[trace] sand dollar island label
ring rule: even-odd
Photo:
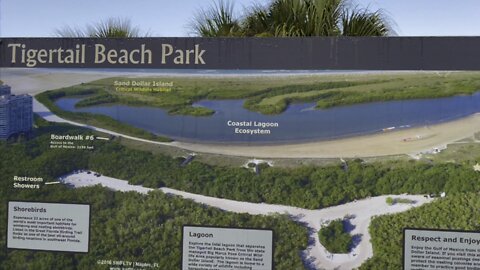
[[[241,121],[227,120],[226,125],[232,129],[234,134],[245,135],[268,135],[272,134],[273,130],[279,127],[279,123],[277,122],[250,121]]]
[[[125,79],[123,80],[115,80],[112,85],[115,91],[120,92],[139,92],[162,93],[166,93],[171,92],[174,86],[174,81],[166,81],[151,79],[152,80],[146,79]]]

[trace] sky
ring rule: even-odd
[[[199,9],[208,7],[214,2],[207,0],[76,0],[0,0],[0,37],[50,37],[55,36],[55,30],[65,26],[76,27],[82,27],[112,17],[129,18],[133,25],[137,26],[144,32],[148,32],[150,36],[174,37],[191,36],[192,34],[188,29],[188,25],[194,15]],[[372,9],[383,9],[395,23],[395,29],[399,36],[480,36],[480,17],[478,13],[480,9],[480,0],[463,0],[459,1],[447,0],[349,0],[356,5]],[[238,0],[234,2],[236,11],[240,12],[252,3],[266,3],[270,0]]]

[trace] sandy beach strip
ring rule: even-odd
[[[0,80],[12,87],[12,94],[29,94],[34,95],[49,90],[72,86],[97,80],[116,76],[125,75],[125,73],[112,71],[106,72],[97,72],[91,69],[81,72],[74,70],[62,69],[64,70],[52,69],[47,69],[9,68],[0,68]],[[153,74],[142,73],[134,74],[129,77],[146,76]]]
[[[343,139],[324,141],[294,144],[270,145],[237,145],[215,144],[203,144],[179,142],[173,142],[176,146],[196,152],[205,152],[226,155],[230,155],[260,158],[335,158],[342,157],[347,158],[366,157],[387,156],[391,155],[414,154],[431,151],[436,148],[442,149],[448,144],[472,136],[480,130],[480,114],[476,114],[457,120],[435,125],[405,129]]]
[[[419,153],[431,151],[436,148],[443,148],[448,144],[471,136],[480,130],[480,115],[476,114],[461,119],[430,126],[418,127],[368,135],[335,140],[301,143],[287,143],[279,145],[234,145],[182,142],[178,141],[168,144],[187,150],[200,153],[207,153],[255,158],[339,158],[371,157],[397,155],[415,155]],[[81,72],[77,70],[21,69],[8,69],[2,68],[0,72],[0,79],[12,86],[12,90],[15,94],[28,93],[33,95],[47,90],[75,85],[84,82],[116,76],[140,77],[147,76],[156,76],[156,73],[135,73],[131,74],[121,71],[95,72],[95,70],[86,70]],[[111,132],[112,135],[135,139],[129,136]],[[148,140],[137,138],[143,142],[149,142]]]

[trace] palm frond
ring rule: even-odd
[[[212,5],[207,9],[203,9],[198,12],[191,23],[191,26],[195,35],[205,37],[220,37],[239,36],[241,29],[239,19],[235,15],[233,2],[220,0],[219,2]]]
[[[350,10],[344,10],[342,17],[342,36],[386,36],[393,32],[392,31],[391,28],[386,19],[385,20],[381,11],[377,11],[371,12],[365,9],[352,9]]]
[[[253,6],[245,10],[243,13],[248,14],[242,18],[241,26],[243,34],[248,37],[257,36],[272,36],[270,22],[268,14],[268,7],[263,6],[258,4],[254,4]]]
[[[382,36],[394,33],[387,16],[380,10],[372,11],[351,6],[348,0],[271,0],[269,4],[263,6],[256,4],[245,10],[245,15],[241,17],[235,16],[232,3],[220,1],[206,10],[202,10],[196,17],[193,24],[194,34],[207,37],[230,36],[335,36],[343,35],[350,36]]]
[[[130,20],[125,18],[108,18],[108,19],[92,24],[87,25],[84,29],[78,27],[74,27],[66,26],[55,31],[56,36],[63,37],[80,37],[103,38],[127,38],[144,36],[148,36],[148,33],[142,34],[141,33],[138,27],[133,26]]]
[[[334,36],[338,35],[340,31],[339,26],[342,16],[342,12],[345,6],[345,1],[341,0],[311,0],[309,4],[309,13],[310,23],[308,23],[310,36]]]
[[[60,37],[66,37],[70,38],[79,37],[87,37],[86,33],[81,28],[68,26],[64,26],[64,27],[56,29],[55,28],[54,34],[55,36]]]
[[[132,26],[130,19],[118,18],[110,18],[105,20],[98,23],[92,24],[87,26],[87,30],[86,32],[89,37],[100,38],[127,38],[136,37],[140,36],[140,30],[136,27]]]

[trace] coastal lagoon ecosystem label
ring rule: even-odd
[[[448,269],[460,269],[469,270],[480,269],[480,232],[457,231],[441,230],[413,229],[404,229],[404,270]]]
[[[235,121],[229,120],[226,122],[227,126],[233,128],[233,130],[234,134],[251,135],[270,135],[272,132],[272,130],[279,127],[279,123],[277,122],[272,122],[250,121]]]
[[[19,249],[87,253],[89,249],[90,205],[82,204],[39,203],[35,202],[30,202],[10,201],[8,204],[7,248],[14,249]]]
[[[255,229],[229,228],[211,227],[189,226],[185,225],[183,228],[183,242],[182,265],[182,270],[220,270],[224,269],[253,270],[273,270],[273,230]]]

